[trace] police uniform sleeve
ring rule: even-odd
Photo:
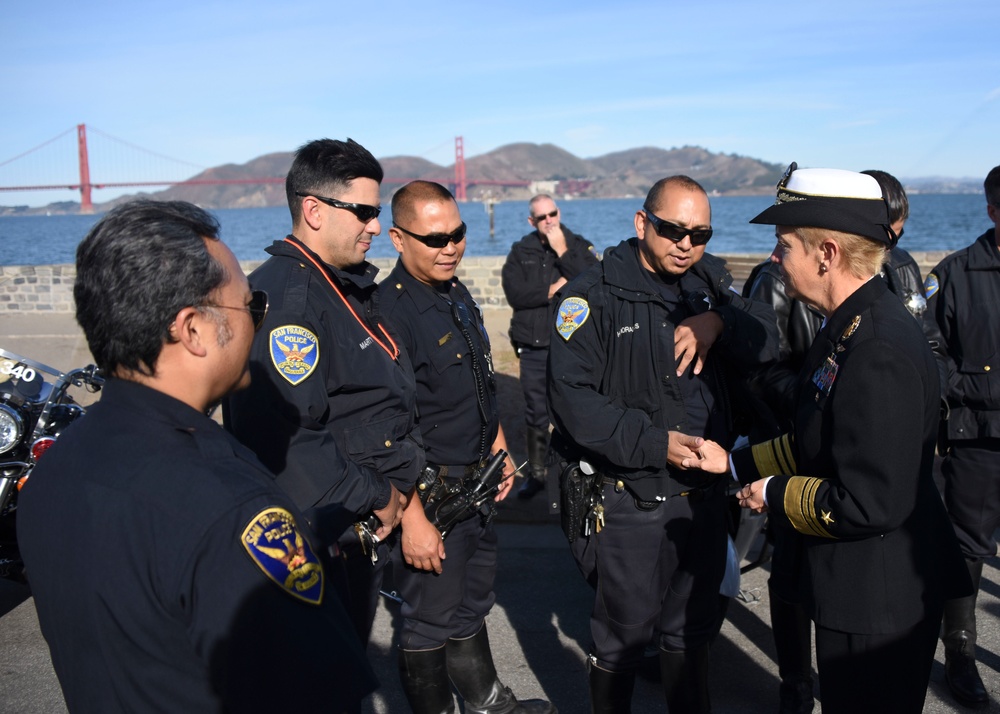
[[[344,454],[335,441],[328,425],[331,408],[322,371],[328,358],[313,326],[300,315],[288,315],[275,310],[255,337],[251,353],[251,386],[230,396],[224,404],[224,420],[226,428],[255,451],[260,459],[276,476],[277,483],[301,509],[338,503],[349,511],[360,515],[382,508],[388,503],[391,492],[390,482],[375,469],[358,463]],[[308,350],[298,361],[303,363],[287,376],[278,370],[272,357],[272,331],[293,328],[306,332],[303,350]]]
[[[768,364],[776,360],[779,355],[779,336],[774,310],[769,304],[760,301],[747,299],[732,291],[727,290],[722,293],[718,306],[712,309],[723,319],[723,331],[713,348],[718,348],[724,355],[729,363],[745,370]]]
[[[529,261],[522,243],[517,241],[512,247],[501,270],[501,283],[506,298],[511,308],[518,310],[549,306],[548,290],[550,286],[545,276],[541,275],[539,260]]]
[[[554,333],[550,339],[548,393],[550,412],[557,428],[581,448],[599,454],[613,464],[626,468],[663,468],[666,464],[668,440],[667,430],[654,426],[648,415],[640,409],[624,408],[600,391],[602,376],[607,368],[608,350],[600,305],[571,290],[565,294],[556,311]]]
[[[209,666],[212,685],[228,711],[344,711],[350,709],[378,685],[365,656],[363,648],[302,524],[293,514],[291,507],[263,495],[230,508],[208,527],[198,547],[187,560],[177,585],[177,601],[188,614],[187,631],[197,652]]]
[[[786,521],[802,534],[833,539],[855,539],[880,534],[899,527],[915,508],[924,434],[924,388],[918,371],[908,358],[883,340],[870,340],[857,347],[839,369],[827,406],[808,397],[801,400],[797,426],[803,423],[803,409],[825,410],[818,428],[822,435],[810,435],[830,441],[813,459],[830,458],[824,476],[800,472],[804,434],[787,435],[733,453],[733,464],[742,484],[773,475],[766,487],[769,516]]]
[[[948,279],[948,268],[942,263],[937,266],[928,275],[924,285],[924,289],[927,301],[927,308],[923,317],[924,331],[929,340],[937,363],[941,385],[942,400],[957,404],[963,403],[963,395],[958,367],[950,352],[956,344],[960,344],[960,336],[956,334],[957,317],[954,287]]]

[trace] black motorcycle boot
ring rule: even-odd
[[[976,665],[975,648],[977,637],[975,608],[983,566],[983,560],[967,561],[973,585],[973,595],[948,601],[945,604],[942,632],[942,639],[945,649],[945,676],[946,682],[954,698],[963,705],[974,708],[985,707],[989,702],[989,697]]]
[[[549,429],[540,429],[528,426],[526,442],[529,468],[529,473],[520,487],[517,494],[519,499],[530,499],[543,490],[547,471],[546,461],[549,439]]]
[[[660,665],[663,691],[671,714],[710,714],[711,710],[708,683],[709,659],[709,646],[707,643],[699,647],[684,651],[674,651],[660,650]]]
[[[779,714],[810,714],[814,708],[811,645],[812,623],[802,606],[783,599],[769,586],[769,598],[772,633],[776,648],[778,669],[781,682],[779,690]]]
[[[412,711],[416,714],[452,714],[456,711],[446,664],[446,645],[435,649],[417,651],[400,649],[398,655],[399,672],[403,690]]]
[[[596,665],[593,660],[588,660],[590,699],[591,698],[591,714],[630,714],[636,672],[614,672],[603,669]]]
[[[465,704],[464,710],[466,714],[557,714],[556,708],[549,702],[538,699],[519,701],[515,698],[511,690],[499,681],[490,649],[485,622],[475,636],[464,639],[449,639],[446,646],[447,673]]]

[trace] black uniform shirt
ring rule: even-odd
[[[465,287],[457,279],[437,290],[415,279],[398,262],[393,271],[380,286],[380,303],[386,317],[399,333],[412,362],[416,378],[421,431],[427,449],[427,460],[436,464],[458,465],[476,463],[480,457],[479,450],[482,421],[477,393],[478,388],[468,345],[452,313],[451,302],[462,301],[471,322],[466,329],[472,341],[478,363],[485,381],[483,395],[486,414],[486,450],[495,442],[499,427],[499,416],[492,372],[490,348],[481,313]]]
[[[405,352],[393,358],[393,338],[379,315],[374,277],[378,270],[367,262],[348,270],[338,270],[322,263],[316,255],[292,236],[266,249],[273,256],[248,277],[252,286],[269,293],[269,312],[255,339],[251,354],[251,387],[232,395],[224,406],[226,426],[277,475],[277,481],[301,509],[340,503],[350,513],[361,515],[388,504],[391,482],[402,492],[410,491],[423,465],[423,449],[416,423],[414,378]]]
[[[18,534],[42,629],[70,711],[131,712],[284,711],[291,703],[305,711],[340,711],[372,690],[376,684],[356,635],[318,560],[301,516],[255,457],[213,421],[178,400],[136,383],[112,379],[105,386],[102,399],[47,452],[20,495]]]

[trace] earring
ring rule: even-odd
[[[819,267],[820,272],[822,273],[826,273],[828,269],[826,264],[825,263],[821,263]]]

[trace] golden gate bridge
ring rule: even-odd
[[[80,191],[80,213],[93,213],[93,191],[103,189],[164,186],[184,186],[238,184],[255,185],[284,183],[285,176],[266,176],[243,178],[235,178],[137,179],[129,179],[113,181],[95,181],[91,174],[91,154],[88,148],[87,127],[84,123],[75,126],[76,136],[76,153],[75,160],[79,174],[71,179],[39,182],[32,185],[15,181],[18,185],[0,185],[0,192],[63,190]],[[467,187],[474,185],[513,186],[530,186],[529,181],[507,181],[467,178],[464,151],[463,136],[455,137],[455,160],[453,177],[420,177],[450,185],[458,201],[467,201]],[[71,128],[33,148],[4,161],[0,161],[0,168],[20,165],[36,171],[31,160],[42,150],[74,132]],[[109,135],[92,127],[91,131],[121,146],[129,147],[134,153],[154,157],[187,167],[206,168],[192,163],[171,158]],[[383,184],[403,184],[415,178],[384,177]],[[4,181],[0,174],[0,184]]]

